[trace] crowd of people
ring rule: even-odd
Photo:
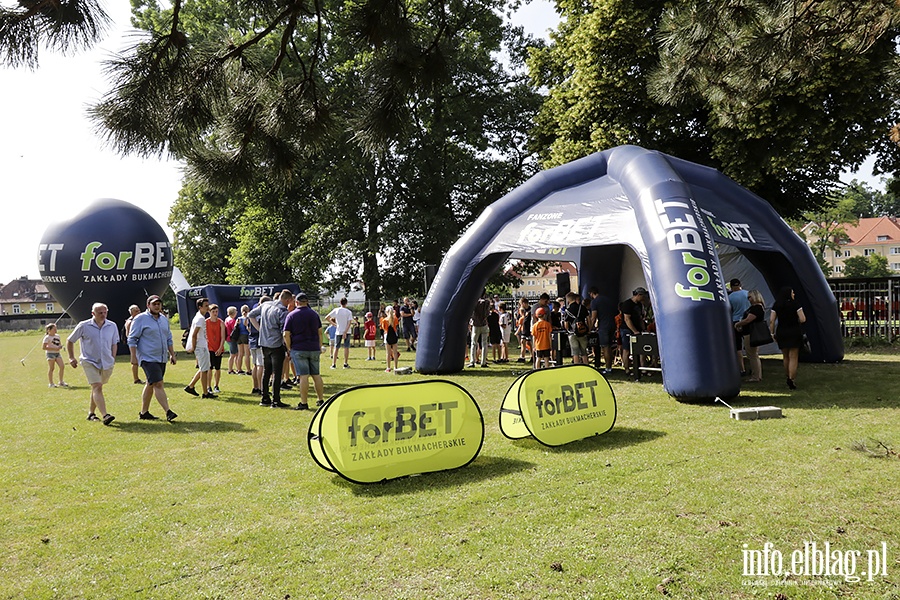
[[[222,359],[228,351],[227,374],[252,376],[251,393],[260,396],[259,406],[308,410],[311,379],[318,407],[325,401],[320,357],[326,353],[332,369],[350,369],[350,347],[364,345],[367,361],[377,361],[377,347],[384,347],[386,373],[399,369],[401,339],[408,353],[416,350],[420,312],[417,302],[408,298],[380,307],[377,314],[366,312],[362,323],[349,307],[346,297],[323,318],[328,327],[323,331],[323,319],[310,307],[308,296],[283,290],[274,298],[263,296],[256,306],[229,307],[226,319],[219,318],[219,307],[203,297],[196,301],[197,311],[186,334],[185,347],[196,359],[197,371],[183,389],[187,394],[213,399],[220,393]],[[509,363],[509,345],[515,335],[520,352],[516,361],[540,369],[561,364],[567,348],[574,364],[592,364],[607,376],[619,364],[627,375],[635,375],[642,365],[634,364],[629,351],[632,337],[656,330],[649,293],[641,286],[619,303],[592,285],[586,299],[574,291],[553,300],[544,292],[534,304],[522,297],[514,310],[496,294],[491,299],[485,291],[476,302],[470,321],[465,363],[469,368],[489,365]],[[734,330],[734,345],[738,367],[748,383],[763,381],[759,345],[775,340],[782,352],[787,387],[795,390],[799,353],[806,340],[801,327],[806,317],[790,286],[780,290],[766,320],[766,308],[760,290],[744,290],[739,279],[731,279],[728,296]],[[154,396],[169,422],[178,416],[170,408],[164,385],[166,364],[176,364],[172,333],[159,296],[149,296],[145,312],[132,305],[123,330],[130,352],[133,383],[143,385],[139,420],[159,420],[149,411]],[[108,307],[96,302],[91,318],[78,323],[65,344],[71,368],[81,367],[91,388],[88,420],[109,424],[116,418],[107,411],[103,388],[112,374],[121,331],[107,318]],[[48,363],[48,387],[67,387],[64,377],[66,364],[61,355],[63,347],[55,324],[49,324],[42,344]],[[299,386],[300,402],[294,407],[282,401],[281,392]],[[80,341],[80,355],[76,358],[74,344]]]

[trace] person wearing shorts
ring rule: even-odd
[[[130,352],[132,365],[139,364],[145,373],[145,383],[143,388],[141,409],[139,416],[139,420],[156,420],[160,419],[148,412],[153,395],[165,412],[167,421],[172,422],[177,416],[170,408],[164,385],[164,379],[167,363],[176,364],[176,356],[173,346],[173,340],[169,322],[162,312],[162,303],[159,296],[151,295],[147,301],[147,310],[134,318],[127,339]]]
[[[57,365],[59,368],[59,387],[68,387],[68,385],[64,380],[64,375],[65,363],[61,356],[62,344],[55,323],[51,323],[46,326],[46,334],[43,339],[42,346],[46,353],[46,358],[48,362],[48,372],[49,388],[58,387],[54,382],[54,370]]]
[[[367,312],[365,316],[364,329],[365,329],[364,338],[364,343],[367,350],[367,361],[376,361],[376,348],[377,326],[372,312]]]
[[[217,396],[209,392],[211,363],[208,342],[206,321],[210,305],[207,298],[198,298],[196,302],[197,312],[192,320],[187,351],[194,353],[198,364],[198,369],[191,381],[183,390],[187,393],[194,396],[200,395],[204,398],[216,398]],[[197,393],[195,386],[199,380],[201,384],[202,394]]]
[[[95,303],[92,307],[92,318],[79,322],[67,340],[67,352],[70,357],[70,364],[74,369],[81,362],[87,380],[91,387],[89,416],[88,421],[102,420],[95,414],[99,409],[104,425],[109,425],[116,418],[107,412],[102,386],[108,382],[113,371],[118,343],[120,339],[118,328],[115,323],[107,319],[108,307],[101,303]],[[79,359],[75,358],[74,342],[80,340],[80,353]]]
[[[288,314],[284,325],[283,336],[285,344],[290,350],[290,356],[298,375],[301,399],[296,408],[298,410],[305,410],[309,408],[308,400],[309,378],[312,377],[317,395],[317,406],[321,406],[324,402],[324,386],[320,371],[320,357],[324,350],[322,342],[321,320],[316,312],[309,307],[307,294],[301,292],[296,297],[296,308]]]

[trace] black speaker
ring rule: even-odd
[[[561,272],[556,274],[557,286],[557,297],[563,297],[571,291],[570,275],[566,272]]]
[[[426,295],[432,284],[437,273],[437,265],[430,264],[426,264],[424,268],[425,289]]]

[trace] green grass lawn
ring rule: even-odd
[[[784,408],[785,419],[738,423],[723,406],[680,404],[663,392],[657,375],[635,384],[617,373],[610,378],[619,405],[615,428],[605,435],[555,449],[530,440],[509,441],[499,431],[498,410],[518,365],[493,366],[444,377],[468,389],[485,413],[485,443],[477,459],[467,468],[365,486],[352,484],[316,466],[307,451],[307,428],[313,413],[259,408],[248,377],[223,374],[219,400],[194,398],[181,391],[193,373],[193,359],[184,353],[167,373],[169,400],[179,417],[174,423],[138,421],[140,386],[132,384],[126,357],[121,357],[105,397],[116,420],[110,427],[86,421],[89,391],[81,370],[65,370],[71,389],[47,389],[45,360],[36,334],[0,336],[2,416],[0,420],[0,598],[761,598],[900,598],[900,461],[875,443],[900,450],[900,355],[853,354],[837,365],[801,365],[795,392],[787,391],[779,359],[764,359],[764,380],[730,403],[737,406],[775,405]],[[855,572],[866,570],[866,551],[887,547],[886,575],[849,583],[843,577],[743,576],[743,550],[762,550],[766,543],[783,554],[785,567],[806,541],[842,552],[861,551]],[[384,373],[383,351],[378,362],[365,362],[363,349],[352,349],[350,370],[323,371],[328,395],[354,385],[425,379]],[[413,364],[413,355],[403,352],[400,366]],[[289,390],[284,400],[297,404],[299,393]]]

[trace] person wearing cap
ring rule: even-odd
[[[365,315],[364,330],[364,343],[367,350],[367,361],[376,361],[376,348],[377,326],[372,312],[367,312]]]
[[[741,281],[737,278],[732,278],[729,283],[730,291],[728,295],[728,300],[732,315],[734,342],[738,365],[742,376],[746,375],[743,353],[744,341],[744,335],[736,325],[738,322],[742,321],[744,314],[749,310],[750,306],[749,294],[747,290],[742,289]],[[749,333],[748,335],[747,345],[749,348]]]
[[[107,413],[102,386],[108,382],[114,368],[117,345],[120,339],[118,329],[115,323],[107,319],[108,307],[101,303],[94,303],[92,307],[92,318],[79,322],[67,339],[66,347],[71,366],[76,369],[80,360],[87,380],[91,387],[90,400],[90,408],[88,417],[90,421],[100,420],[94,411],[99,409],[104,425],[109,425],[116,417]],[[80,340],[80,357],[76,358],[73,342]]]
[[[628,375],[630,368],[630,338],[642,332],[644,328],[643,311],[643,301],[648,295],[647,290],[642,287],[638,287],[633,290],[631,297],[620,303],[619,308],[623,318],[623,325],[620,329],[622,360],[623,367]]]
[[[538,307],[535,312],[535,322],[531,330],[534,347],[533,356],[534,360],[533,367],[535,370],[548,367],[550,366],[552,342],[551,338],[552,332],[552,326],[548,319],[550,314],[546,307]]]
[[[162,313],[162,303],[159,296],[151,295],[147,301],[147,310],[135,317],[132,323],[127,340],[131,356],[131,365],[139,364],[144,371],[146,382],[142,391],[142,404],[138,419],[145,420],[159,420],[148,411],[153,395],[165,412],[167,421],[172,421],[178,416],[170,408],[164,385],[164,379],[167,363],[176,364],[176,356],[169,321]]]
[[[320,371],[320,357],[324,349],[322,345],[322,324],[319,315],[309,306],[307,294],[301,292],[295,297],[296,308],[287,315],[283,328],[283,340],[285,345],[290,351],[290,356],[299,378],[300,396],[301,398],[296,410],[305,410],[309,408],[308,400],[309,378],[312,377],[317,395],[317,406],[321,406],[324,402],[324,386]]]

